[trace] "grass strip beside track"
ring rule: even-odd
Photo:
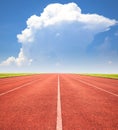
[[[0,78],[5,78],[12,77],[21,76],[32,75],[32,73],[0,73]]]
[[[118,79],[118,74],[85,74],[83,75],[94,76],[100,77],[109,78]]]

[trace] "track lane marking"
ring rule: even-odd
[[[85,82],[85,81],[77,79],[79,80],[79,81],[90,86],[100,90],[112,95],[118,97],[118,94],[113,93],[104,89],[97,87],[97,86],[90,83]]]
[[[60,90],[60,85],[59,74],[58,76],[58,88],[57,92],[58,90],[57,99],[57,117],[56,130],[62,130],[62,118],[61,107],[61,103]]]
[[[10,90],[2,93],[0,95],[1,96],[5,95],[9,93],[17,90],[31,84],[39,80],[40,79],[36,80],[35,80],[25,84],[21,85],[20,86]]]

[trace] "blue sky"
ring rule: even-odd
[[[118,73],[118,22],[118,8],[117,10],[118,0],[74,0],[73,1],[67,0],[51,0],[47,1],[21,0],[14,0],[10,1],[6,0],[1,0],[0,9],[0,72],[60,72],[93,73]],[[53,3],[59,3],[57,5]],[[76,14],[80,12],[80,15]],[[42,17],[40,16],[42,12]],[[23,29],[25,31],[23,34]],[[72,1],[74,4],[73,6]],[[59,8],[59,10],[56,9]],[[97,19],[97,21],[94,20]]]

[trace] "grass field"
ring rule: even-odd
[[[11,77],[20,76],[31,75],[31,73],[0,73],[0,78],[6,78]]]
[[[109,78],[118,79],[118,74],[86,74],[84,75],[95,76],[100,77]]]

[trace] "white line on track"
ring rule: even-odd
[[[98,87],[90,83],[86,82],[82,80],[78,80],[81,82],[95,88],[105,92],[114,96],[118,97],[118,95],[109,91],[106,90]]]
[[[15,91],[21,88],[29,85],[39,80],[40,79],[32,81],[28,83],[27,83],[15,88],[5,92],[1,93],[0,96],[2,96],[14,91]]]
[[[59,74],[58,76],[58,88],[57,101],[57,119],[56,130],[62,130],[62,118],[61,107],[61,103],[60,90],[60,85]]]

